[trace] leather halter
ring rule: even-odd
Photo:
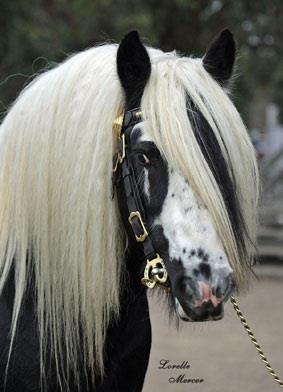
[[[168,283],[168,275],[163,261],[155,250],[145,220],[145,212],[138,188],[135,173],[129,153],[131,150],[130,136],[134,126],[142,120],[142,111],[138,108],[126,112],[118,116],[113,122],[114,137],[116,138],[116,151],[113,158],[113,192],[116,187],[123,185],[126,198],[125,202],[129,213],[128,220],[133,231],[136,241],[141,243],[146,261],[146,265],[144,271],[144,275],[141,282],[149,288],[153,288],[157,285],[167,290],[170,290]]]

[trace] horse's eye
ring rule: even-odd
[[[146,166],[150,165],[150,161],[146,155],[142,153],[140,153],[137,155],[137,159],[140,164],[144,166]]]

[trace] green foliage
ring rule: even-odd
[[[176,49],[185,54],[203,55],[206,47],[215,34],[225,27],[230,27],[238,41],[239,55],[237,78],[234,90],[235,100],[244,116],[248,119],[249,104],[256,98],[258,89],[266,91],[283,108],[282,86],[283,80],[282,62],[283,42],[283,0],[272,0],[268,2],[263,0],[225,0],[108,0],[11,0],[7,1],[1,0],[0,7],[0,81],[0,112],[4,111],[33,74],[65,58],[67,54],[80,50],[103,41],[119,41],[126,32],[132,29],[137,29],[148,44],[160,47],[164,50]]]

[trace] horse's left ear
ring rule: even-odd
[[[211,76],[223,86],[227,84],[232,74],[235,60],[236,48],[235,39],[234,41],[233,34],[227,29],[225,29],[213,40],[208,49],[203,59],[203,65],[207,72],[211,74]]]
[[[151,65],[149,56],[146,49],[140,40],[138,33],[135,31],[131,31],[124,37],[119,46],[117,53],[117,67],[118,75],[126,95],[126,105],[129,110],[140,105],[140,101],[143,93],[144,88],[149,78],[151,71]]]

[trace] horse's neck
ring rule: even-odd
[[[142,259],[135,253],[130,253],[125,261],[129,269],[123,280],[121,293],[120,314],[118,319],[112,319],[108,327],[105,344],[107,377],[105,389],[103,384],[99,390],[112,390],[112,385],[119,385],[118,390],[127,390],[127,386],[130,382],[128,377],[121,377],[125,368],[133,366],[133,359],[130,352],[139,352],[140,363],[136,363],[137,374],[132,375],[132,384],[136,385],[138,377],[142,386],[149,355],[151,334],[146,289],[141,283],[138,271],[142,268]],[[18,369],[22,372],[18,377],[30,377],[28,381],[36,385],[33,390],[37,390],[39,371],[38,357],[39,353],[39,342],[36,318],[36,299],[34,286],[30,285],[23,302],[23,309],[18,327],[19,331],[12,359]],[[4,373],[5,369],[3,353],[8,351],[9,337],[15,292],[14,271],[11,272],[0,298],[0,352],[3,360],[0,366],[0,382],[5,377]],[[82,390],[90,381],[85,379],[85,372],[82,372]],[[27,353],[34,360],[27,362],[22,359],[27,357]],[[52,379],[56,379],[55,371],[48,381],[52,384]],[[10,377],[12,381],[15,377],[14,370],[11,370]],[[54,390],[51,385],[49,391]],[[107,388],[108,383],[111,387]],[[19,391],[20,389],[12,389]]]

